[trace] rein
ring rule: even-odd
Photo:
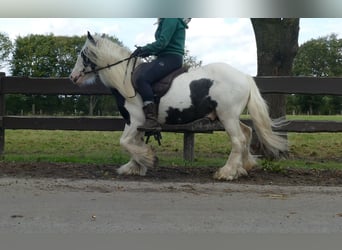
[[[128,61],[133,58],[135,57],[130,57],[132,56],[128,57],[112,64],[110,64],[106,66],[95,69],[89,71],[85,71],[82,73],[86,74],[93,73],[98,73],[96,72],[100,71],[104,69],[107,69],[122,63],[126,61]]]

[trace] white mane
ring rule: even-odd
[[[95,44],[87,38],[87,40],[84,46],[84,52],[87,57],[99,67],[104,67],[129,57],[131,53],[128,49],[106,38],[98,36],[94,36]],[[131,75],[133,63],[130,61],[128,69],[126,61],[119,64],[103,70],[99,71],[99,75],[103,83],[109,87],[113,87],[117,89],[125,96],[129,96],[134,93],[132,93],[131,79]]]

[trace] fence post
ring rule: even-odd
[[[194,133],[190,132],[185,132],[183,138],[183,156],[184,160],[192,162],[194,159]]]
[[[0,72],[0,156],[2,156],[4,152],[5,140],[5,136],[4,119],[3,121],[5,106],[5,96],[3,93],[3,78],[6,76],[4,72]]]

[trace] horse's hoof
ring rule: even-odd
[[[219,172],[221,171],[217,171],[214,175],[213,178],[217,180],[231,181],[238,178],[237,176],[226,175],[221,173]]]
[[[243,168],[241,167],[236,170],[237,171],[231,172],[233,171],[222,168],[217,171],[214,175],[214,179],[221,180],[231,181],[237,179],[241,176],[245,176],[248,175],[247,171]]]
[[[122,166],[118,169],[117,168],[117,173],[120,175],[134,175],[145,176],[147,171],[147,168],[136,163],[134,163],[130,162]]]

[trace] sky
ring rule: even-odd
[[[225,62],[246,73],[255,76],[257,71],[257,62],[255,38],[252,26],[249,18],[193,18],[187,31],[186,48],[189,52],[191,56],[194,56],[204,64],[215,62]],[[157,26],[155,18],[0,18],[0,32],[5,33],[13,40],[19,36],[25,36],[29,34],[50,34],[67,36],[80,35],[85,35],[87,31],[94,33],[103,33],[117,37],[124,45],[133,50],[135,45],[141,46],[147,43],[154,41],[154,33]],[[342,18],[300,18],[299,45],[309,40],[314,39],[336,33],[338,38],[342,38]]]

